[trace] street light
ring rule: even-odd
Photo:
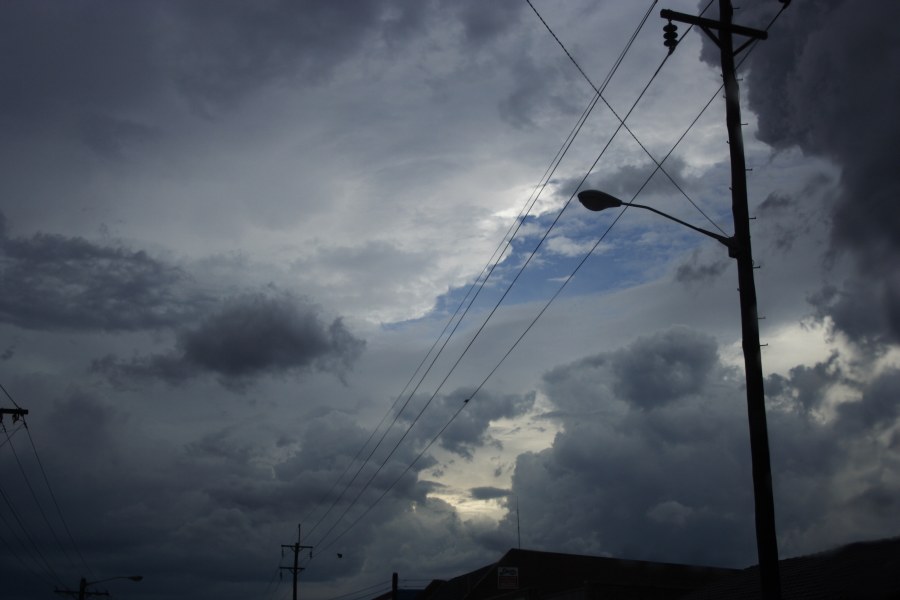
[[[780,581],[768,435],[766,417],[755,286],[747,214],[735,212],[735,236],[727,237],[692,225],[649,206],[625,202],[607,193],[595,190],[586,190],[578,193],[579,200],[588,210],[597,211],[624,206],[648,210],[716,240],[728,248],[729,256],[737,260],[742,329],[742,341],[745,369],[756,531],[762,594],[764,598],[775,600],[780,598]]]
[[[85,600],[86,596],[103,595],[109,595],[105,592],[88,592],[86,588],[97,584],[116,580],[127,579],[136,582],[142,581],[143,575],[132,575],[128,576],[118,576],[89,582],[83,576],[80,580],[77,596],[78,600]],[[57,590],[54,592],[61,595],[66,595],[75,596],[76,592],[69,590]]]
[[[584,207],[591,211],[598,212],[606,209],[624,206],[645,209],[719,241],[729,249],[729,256],[735,257],[735,241],[733,237],[726,237],[710,231],[697,227],[649,206],[623,201],[607,193],[596,190],[585,190],[578,193],[578,198]]]

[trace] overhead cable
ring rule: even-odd
[[[337,525],[340,521],[358,501],[387,463],[389,459],[396,451],[399,446],[431,403],[460,363],[462,359],[467,353],[475,341],[480,335],[521,275],[530,263],[555,226],[564,211],[574,196],[574,192],[563,207],[557,214],[555,219],[548,228],[541,239],[532,251],[526,261],[520,268],[517,273],[495,305],[464,349],[437,388],[407,428],[406,430],[394,447],[375,472],[364,485],[357,494],[351,503],[347,506],[343,512],[315,545],[321,546],[324,540],[327,536]],[[634,33],[629,40],[624,51],[620,55],[609,75],[606,79],[604,85],[608,84],[634,40],[650,14],[650,10],[648,10],[637,27]],[[625,124],[621,121],[618,127],[600,154],[589,169],[588,174],[594,168],[609,146],[616,135]],[[643,96],[650,84],[658,73],[662,66],[662,64],[642,91],[632,107],[632,111]],[[577,127],[579,131],[583,123],[583,119]],[[592,102],[592,107],[596,102],[596,97]],[[372,507],[364,511],[367,513]],[[374,503],[377,503],[384,494]],[[547,185],[545,180],[544,186]],[[663,64],[666,62],[664,58]],[[358,518],[354,523],[358,522]],[[407,469],[411,468],[412,464]]]

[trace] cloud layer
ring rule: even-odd
[[[339,318],[328,324],[322,322],[316,308],[289,296],[270,296],[262,294],[249,294],[226,301],[219,310],[202,318],[197,326],[185,326],[176,336],[176,349],[168,353],[137,357],[125,362],[110,355],[94,362],[91,369],[105,375],[118,384],[156,378],[171,384],[180,384],[201,374],[211,374],[221,377],[226,384],[238,386],[253,377],[312,368],[346,374],[364,348],[364,342],[351,334]]]
[[[563,426],[550,449],[523,455],[517,460],[512,493],[521,500],[523,531],[530,545],[648,560],[676,560],[701,564],[746,565],[755,563],[753,511],[743,374],[721,362],[714,339],[683,329],[675,329],[637,340],[632,345],[558,368],[544,375],[546,393],[558,410],[547,416]],[[771,376],[767,382],[770,433],[779,539],[785,557],[807,552],[821,544],[837,545],[857,538],[864,531],[875,538],[892,530],[890,511],[896,509],[897,477],[886,476],[900,458],[895,441],[899,425],[896,407],[886,399],[896,393],[898,372],[895,368],[864,384],[832,361],[807,368],[796,368],[788,377]],[[874,451],[885,458],[874,474],[857,459]],[[824,410],[827,399],[840,389],[854,389],[831,411]]]

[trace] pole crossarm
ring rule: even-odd
[[[55,589],[54,593],[61,595],[66,595],[71,596],[74,598],[84,598],[92,596],[108,596],[110,595],[108,591],[103,591],[99,592],[93,591],[89,591],[85,590],[84,592],[72,590],[62,589]]]
[[[724,24],[718,20],[709,19],[675,11],[668,9],[661,9],[660,16],[664,19],[681,22],[698,26],[704,29],[719,30],[725,29],[733,34],[741,35],[755,39],[764,40],[768,38],[768,33],[765,31],[734,24]]]
[[[3,415],[11,415],[14,423],[23,418],[27,415],[29,411],[27,409],[15,408],[14,409],[0,408],[0,421],[2,423]]]
[[[63,589],[55,589],[54,593],[61,595],[68,595],[79,600],[84,600],[89,597],[94,596],[109,596],[109,591],[89,591],[87,587],[102,583],[122,579],[128,579],[137,582],[142,580],[144,576],[138,575],[131,576],[120,576],[88,582],[83,576],[80,580],[78,591]]]
[[[725,31],[732,35],[736,34],[751,38],[737,49],[726,48],[735,56],[755,40],[764,40],[768,39],[768,33],[765,31],[712,19],[705,18],[667,9],[661,9],[660,16],[664,19],[699,26],[722,50],[722,42],[712,31]]]

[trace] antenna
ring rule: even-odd
[[[516,494],[516,519],[517,527],[518,549],[522,550],[521,549],[521,536],[520,523],[519,504],[518,497]]]

